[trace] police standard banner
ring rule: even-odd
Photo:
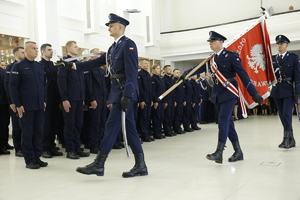
[[[275,77],[272,64],[272,55],[271,51],[269,35],[266,27],[265,20],[264,16],[261,16],[252,26],[239,36],[236,38],[234,38],[232,43],[230,43],[226,49],[234,51],[238,53],[241,59],[244,69],[248,74],[252,82],[258,91],[261,96],[265,99],[270,95],[268,88],[268,86],[276,81]],[[248,108],[253,108],[258,104],[253,101],[251,96],[247,92],[247,91],[237,75],[238,84],[244,100]]]

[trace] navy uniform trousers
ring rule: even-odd
[[[236,99],[230,99],[223,102],[215,104],[219,115],[218,118],[219,138],[219,142],[226,143],[227,137],[229,138],[229,139],[232,143],[238,141],[238,136],[235,130],[234,124],[232,118],[232,114]]]
[[[0,104],[0,118],[1,116],[0,125],[0,148],[5,147],[5,146],[8,142],[9,130],[10,117],[9,110],[9,105],[7,104]]]
[[[45,111],[44,133],[43,136],[43,151],[48,151],[54,149],[56,145],[55,142],[55,135],[61,133],[59,132],[64,132],[62,131],[63,123],[63,117],[62,110],[60,110],[59,105],[60,104],[47,104]]]
[[[278,99],[275,98],[274,100],[278,110],[280,119],[284,129],[284,131],[289,131],[289,132],[293,131],[292,126],[292,114],[294,106],[294,98],[292,97],[288,97],[284,98]]]
[[[82,100],[78,100],[80,101],[69,101],[71,106],[70,110],[67,114],[67,112],[63,111],[64,121],[64,137],[66,146],[66,150],[69,151],[79,150],[81,145],[80,137],[81,129],[83,122],[83,109],[84,109]]]
[[[121,114],[122,112],[121,104],[119,103],[114,103],[111,110],[106,123],[105,128],[104,137],[101,143],[100,148],[100,152],[104,154],[108,155],[112,148],[116,140],[116,139],[122,128]],[[127,108],[126,114],[125,115],[126,120],[125,125],[126,123],[126,130],[128,143],[132,150],[133,154],[136,154],[143,153],[140,140],[138,134],[136,130],[136,123],[134,117],[134,108],[133,110],[134,101],[131,101]]]
[[[142,138],[150,136],[149,128],[149,124],[151,116],[151,103],[145,103],[145,105],[144,109],[138,108],[137,121],[137,129],[139,133],[140,133]]]
[[[25,162],[27,164],[28,164],[32,162],[36,162],[38,160],[42,153],[42,142],[43,136],[44,114],[44,110],[35,110],[33,111],[25,111],[22,118],[19,118],[19,121],[22,128],[22,140],[21,138],[22,152],[24,156]]]
[[[103,98],[101,102],[100,98],[98,101],[97,99],[97,105],[96,109],[89,108],[88,114],[89,116],[90,121],[89,124],[89,145],[92,147],[100,147],[100,145],[104,135],[105,125],[107,116],[106,112],[107,114],[106,100],[104,99]]]
[[[164,116],[164,103],[161,101],[160,101],[156,103],[158,103],[158,107],[156,109],[152,106],[151,116],[152,122],[152,126],[153,136],[161,136],[162,126],[162,124]]]

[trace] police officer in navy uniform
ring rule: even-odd
[[[163,99],[164,105],[164,114],[163,123],[164,135],[170,137],[177,134],[172,131],[172,125],[174,110],[174,91],[172,91]],[[172,70],[170,65],[165,65],[163,69],[165,74],[164,75],[162,78],[165,84],[165,89],[167,90],[174,85],[174,81],[171,76],[172,74]]]
[[[12,132],[13,142],[15,150],[15,156],[19,157],[23,157],[23,155],[21,147],[21,135],[22,131],[19,123],[19,119],[17,116],[17,112],[16,105],[12,103],[10,94],[9,89],[9,85],[10,73],[12,68],[15,63],[25,58],[25,52],[24,47],[18,46],[13,49],[13,53],[15,57],[15,61],[7,66],[6,69],[5,83],[5,87],[7,95],[8,100],[10,105],[10,113],[12,124]]]
[[[232,114],[233,110],[237,97],[215,79],[215,84],[214,84],[210,100],[216,105],[219,114],[218,119],[218,124],[219,132],[218,143],[217,148],[215,152],[206,156],[207,159],[214,161],[217,163],[222,163],[223,159],[223,151],[228,137],[232,144],[235,152],[228,160],[230,162],[234,162],[239,160],[243,160],[243,155],[242,151],[240,147],[238,136],[236,132],[232,118]],[[255,102],[260,103],[263,101],[263,98],[261,97],[252,83],[247,73],[243,68],[239,55],[235,52],[227,50],[223,47],[223,44],[226,39],[222,34],[212,31],[208,34],[210,36],[208,40],[210,47],[215,53],[214,59],[218,67],[218,69],[228,81],[229,81],[237,88],[236,74],[238,74],[248,92],[252,97]],[[202,67],[194,74],[199,74],[206,70],[206,68]],[[186,76],[187,71],[182,75],[181,79]]]
[[[106,120],[107,104],[107,90],[105,78],[105,69],[102,69],[99,65],[99,67],[93,69],[88,72],[86,79],[87,97],[86,102],[89,106],[88,114],[89,118],[88,139],[88,144],[90,148],[90,152],[96,154],[98,153],[102,138],[103,139]],[[97,48],[95,48],[90,51],[90,53],[99,53],[99,55],[91,56],[92,60],[100,57],[100,50]]]
[[[201,128],[197,126],[197,119],[199,107],[200,101],[200,84],[196,82],[197,76],[198,75],[193,75],[195,76],[192,76],[190,81],[192,86],[193,91],[193,95],[191,111],[191,116],[190,120],[191,124],[191,128],[194,130],[201,130]]]
[[[273,56],[272,58],[274,70],[277,80],[277,84],[272,87],[271,93],[271,97],[273,97],[277,106],[280,119],[284,130],[282,143],[277,147],[286,149],[291,148],[297,146],[293,135],[292,120],[292,114],[294,103],[299,103],[298,99],[300,96],[300,71],[299,56],[293,53],[287,52],[288,45],[290,41],[286,36],[282,35],[278,35],[275,39],[277,44],[278,54]],[[294,98],[298,102],[294,102]]]
[[[10,120],[9,105],[7,96],[5,90],[4,81],[5,83],[5,73],[6,75],[5,67],[5,63],[3,62],[1,62],[0,71],[0,119],[1,117],[0,124],[0,155],[3,154],[10,154],[10,150],[9,152],[6,147],[8,143],[9,129]],[[3,67],[2,65],[3,63]]]
[[[166,137],[162,135],[162,126],[164,115],[164,105],[163,101],[159,101],[158,99],[161,94],[165,91],[164,86],[165,86],[163,81],[161,78],[161,67],[159,64],[155,63],[151,68],[152,68],[152,75],[151,79],[152,83],[152,89],[153,93],[152,98],[153,104],[151,112],[152,130],[153,134],[153,138],[158,139],[163,139]]]
[[[154,140],[154,139],[150,137],[149,125],[151,116],[152,96],[152,86],[151,77],[148,71],[149,65],[149,61],[145,59],[144,58],[141,62],[141,69],[138,73],[139,98],[137,117],[137,129],[139,133],[141,136],[141,140],[145,142],[150,142]]]
[[[51,60],[53,53],[52,45],[47,43],[41,45],[41,49],[42,58],[40,62],[43,65],[47,80],[47,106],[45,110],[44,126],[43,141],[43,150],[42,157],[47,158],[52,158],[52,156],[61,156],[64,154],[56,149],[55,138],[56,134],[63,131],[62,128],[63,119],[62,112],[59,107],[60,101],[60,96],[58,87],[57,82],[57,67],[54,66]]]
[[[63,107],[64,125],[64,136],[67,155],[66,157],[70,159],[78,159],[81,157],[85,157],[89,156],[89,152],[84,152],[81,148],[80,150],[81,143],[80,138],[81,128],[83,124],[83,115],[84,109],[83,105],[85,98],[85,94],[84,71],[77,71],[63,68],[59,68],[58,71],[57,81],[61,99]],[[67,58],[76,57],[79,53],[79,47],[75,41],[68,41],[66,44]],[[77,59],[71,62],[79,62]]]
[[[184,98],[185,104],[183,108],[183,112],[182,121],[183,127],[185,132],[192,132],[195,130],[190,127],[191,123],[191,114],[192,104],[193,94],[194,96],[192,85],[190,80],[185,80],[183,84],[184,94]]]
[[[46,167],[48,163],[41,161],[40,157],[42,153],[42,141],[43,135],[44,115],[44,111],[46,104],[47,93],[46,92],[47,88],[45,74],[42,64],[41,64],[33,60],[38,56],[38,48],[35,42],[27,41],[25,44],[25,58],[19,62],[14,64],[10,76],[9,88],[12,102],[16,105],[22,131],[22,141],[21,139],[22,150],[27,168],[32,169],[37,169],[41,167]]]
[[[182,121],[183,109],[184,105],[186,104],[185,99],[183,84],[180,84],[174,91],[174,93],[177,95],[174,95],[174,101],[176,105],[174,109],[174,116],[172,124],[173,124],[174,132],[177,134],[185,134],[185,133],[181,128]],[[180,72],[179,69],[174,69],[173,72],[173,80],[176,82],[180,76]]]
[[[71,63],[62,61],[67,68],[73,67],[80,70],[89,70],[103,65],[108,64],[108,70],[111,79],[111,83],[108,101],[108,104],[112,104],[109,116],[106,123],[104,137],[100,145],[100,149],[94,162],[84,167],[77,168],[77,172],[85,174],[95,174],[102,177],[104,173],[104,164],[107,157],[112,148],[121,129],[121,117],[122,111],[126,113],[126,128],[128,143],[130,146],[134,155],[135,161],[134,167],[129,171],[122,174],[123,178],[132,177],[139,175],[143,176],[148,174],[147,167],[144,160],[144,155],[139,136],[136,129],[136,125],[134,117],[134,104],[138,99],[138,85],[137,80],[138,74],[138,57],[136,44],[130,39],[125,36],[125,27],[130,23],[127,20],[117,15],[111,13],[109,16],[109,20],[106,24],[109,28],[110,36],[114,37],[115,41],[113,45],[109,48],[107,53],[96,59],[80,63],[72,64]]]

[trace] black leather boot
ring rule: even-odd
[[[218,142],[218,144],[217,148],[215,152],[211,154],[209,154],[205,157],[209,160],[212,160],[216,162],[217,163],[218,163],[222,164],[223,158],[223,152],[225,145],[224,143]]]
[[[235,162],[239,160],[243,160],[243,153],[240,147],[239,141],[235,141],[237,142],[233,142],[232,144],[235,151],[233,155],[227,160],[230,162]]]
[[[290,148],[295,147],[296,147],[296,143],[293,135],[293,131],[291,131],[290,134],[289,146]]]
[[[122,176],[125,178],[137,176],[138,175],[143,176],[148,175],[147,167],[144,160],[144,153],[140,153],[138,154],[134,154],[135,162],[135,164],[133,168],[128,172],[123,172]]]
[[[78,167],[76,170],[77,172],[88,175],[95,174],[98,176],[103,176],[104,174],[104,166],[107,156],[107,155],[100,152],[98,152],[97,156],[93,163],[90,164],[84,167]]]
[[[284,135],[282,143],[278,145],[280,146],[277,147],[282,148],[289,149],[290,147],[290,141],[289,143],[290,139],[290,133],[292,133],[288,131],[284,131]]]

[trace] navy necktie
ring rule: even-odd
[[[279,58],[279,62],[281,62],[283,58],[283,55],[280,55]]]

